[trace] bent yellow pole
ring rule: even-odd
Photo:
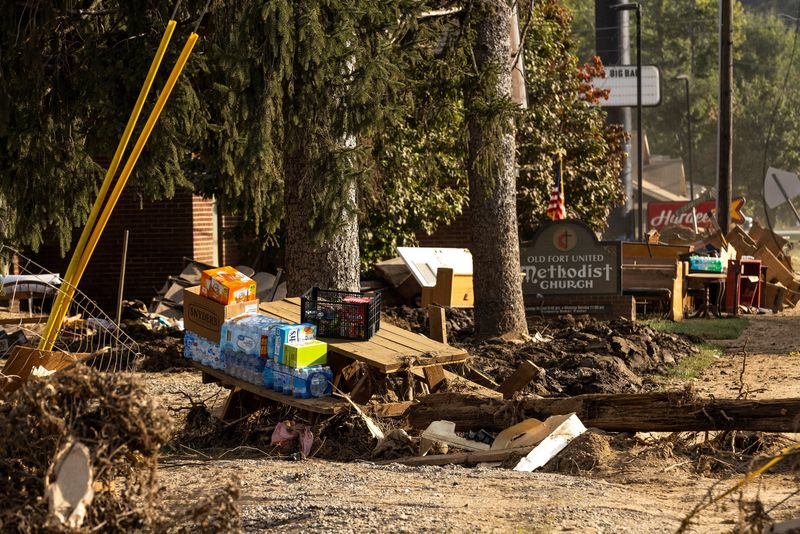
[[[157,51],[153,59],[123,134],[119,142],[97,197],[73,254],[64,278],[66,284],[62,291],[58,292],[48,320],[44,334],[39,343],[39,350],[50,350],[57,334],[64,316],[70,305],[77,283],[74,276],[88,240],[91,234],[123,155],[135,127],[176,26],[176,20],[169,20]],[[60,313],[63,307],[65,312]]]
[[[189,37],[167,81],[165,86],[147,120],[107,202],[86,246],[73,278],[73,284],[66,290],[71,293],[79,282],[121,194],[134,167],[178,79],[199,36],[193,32]],[[56,318],[55,326],[46,341],[45,350],[51,350],[67,310],[68,306],[62,305]]]

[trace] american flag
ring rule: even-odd
[[[563,162],[561,156],[556,156],[554,159],[553,169],[554,179],[549,202],[546,212],[551,220],[561,220],[566,218],[563,187],[562,172],[562,166]]]

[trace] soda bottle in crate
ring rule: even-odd
[[[342,329],[341,336],[348,338],[360,339],[365,337],[366,319],[366,309],[372,299],[371,297],[346,296],[341,299],[343,304],[342,311],[342,320],[341,327]]]

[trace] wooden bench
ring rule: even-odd
[[[690,246],[637,243],[622,243],[622,284],[623,294],[633,296],[637,302],[657,301],[664,304],[670,319],[676,321],[683,319],[684,313],[684,299],[686,295],[685,276],[688,272],[688,263],[679,260],[679,255],[690,252]]]

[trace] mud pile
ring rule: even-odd
[[[127,333],[138,343],[139,350],[143,357],[137,370],[151,372],[170,372],[183,371],[192,369],[187,359],[183,355],[183,332],[176,329],[166,329],[159,331],[153,331],[139,325],[129,325],[126,329]]]
[[[687,338],[657,331],[646,325],[621,319],[608,322],[567,318],[558,321],[531,325],[531,332],[539,332],[545,340],[534,340],[521,344],[494,338],[468,347],[473,367],[489,375],[497,382],[502,382],[527,359],[543,369],[539,377],[530,384],[529,391],[544,396],[568,396],[590,393],[630,393],[642,391],[647,385],[647,375],[664,371],[673,366],[681,359],[697,351]]]
[[[418,333],[426,335],[430,332],[426,308],[414,308],[406,306],[384,308],[382,315],[382,321]],[[473,311],[469,309],[446,308],[446,324],[448,339],[458,341],[465,341],[474,335],[474,326]]]
[[[534,339],[522,344],[496,338],[477,343],[473,341],[474,329],[472,310],[447,309],[446,316],[449,341],[464,348],[471,354],[470,366],[489,375],[493,380],[500,383],[510,376],[526,359],[544,369],[539,378],[530,384],[528,392],[546,396],[568,396],[589,393],[631,393],[648,388],[647,376],[667,370],[680,360],[696,351],[688,337],[656,331],[645,324],[620,319],[607,322],[585,317],[567,316],[551,320],[535,319],[529,321],[529,330]],[[405,307],[385,309],[385,317],[389,322],[422,334],[428,334],[427,310]]]

